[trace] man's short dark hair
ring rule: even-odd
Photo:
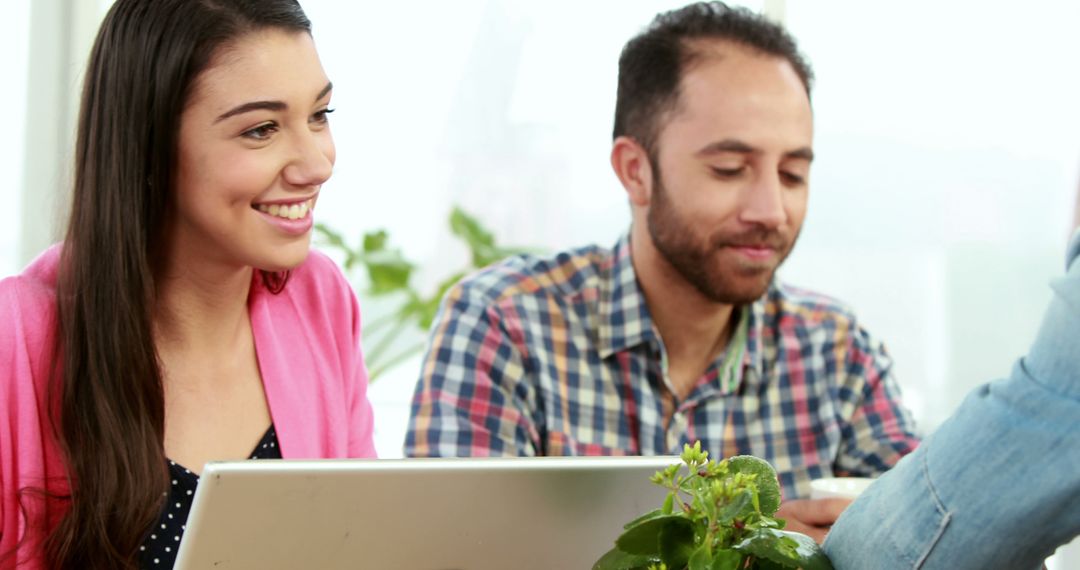
[[[618,86],[613,137],[626,136],[633,138],[653,155],[662,118],[677,107],[681,80],[686,69],[704,54],[689,44],[696,40],[725,40],[765,54],[783,58],[789,62],[801,80],[809,97],[813,76],[812,68],[800,53],[793,38],[784,28],[745,8],[728,6],[721,2],[698,2],[679,9],[659,14],[647,28],[627,43],[620,56]]]

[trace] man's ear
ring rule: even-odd
[[[652,167],[646,150],[635,140],[626,136],[620,136],[614,140],[610,158],[613,170],[626,191],[632,205],[638,207],[648,206],[651,200],[652,186]]]

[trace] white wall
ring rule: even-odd
[[[27,91],[25,87],[28,62],[29,24],[30,0],[8,0],[5,7],[5,17],[0,20],[0,53],[11,54],[15,57],[0,57],[0,76],[8,78],[9,89],[0,89],[0,109],[5,110],[8,119],[4,137],[0,137],[0,172],[4,173],[5,182],[0,187],[0,246],[0,276],[10,275],[19,269],[19,237],[23,222],[21,218],[25,133],[28,123],[33,123],[32,128],[38,128],[41,122],[48,122],[47,117],[30,118],[25,115]]]
[[[972,386],[1007,373],[1012,361],[1026,350],[1050,293],[1045,282],[1063,269],[1062,254],[1070,225],[1080,163],[1080,74],[1074,73],[1080,40],[1073,27],[1080,18],[1080,4],[1057,1],[1015,3],[975,1],[880,3],[834,0],[788,4],[788,23],[815,64],[819,77],[815,98],[818,161],[813,178],[811,212],[803,238],[784,275],[849,300],[894,350],[898,371],[925,426],[934,427]]]

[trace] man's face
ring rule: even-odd
[[[711,301],[728,304],[750,303],[764,294],[775,272],[792,249],[805,217],[813,131],[812,112],[806,91],[792,67],[783,59],[752,52],[740,46],[715,41],[697,46],[706,54],[684,73],[678,107],[661,126],[652,158],[653,190],[646,217],[649,236],[665,261],[684,279]]]

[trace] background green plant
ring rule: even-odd
[[[448,220],[451,233],[465,244],[469,252],[469,264],[439,281],[434,290],[425,295],[412,283],[418,265],[405,257],[399,248],[392,246],[388,233],[382,229],[365,233],[357,244],[353,245],[339,232],[321,223],[314,224],[315,234],[321,249],[341,254],[344,271],[356,285],[358,273],[363,275],[366,286],[358,287],[361,296],[386,300],[396,304],[392,309],[372,320],[364,322],[362,332],[366,363],[369,373],[369,380],[373,381],[393,367],[423,350],[425,343],[423,337],[411,341],[407,337],[416,337],[416,331],[426,332],[436,316],[440,302],[448,289],[469,273],[512,255],[536,251],[528,248],[503,247],[497,244],[494,235],[474,217],[455,205]]]

